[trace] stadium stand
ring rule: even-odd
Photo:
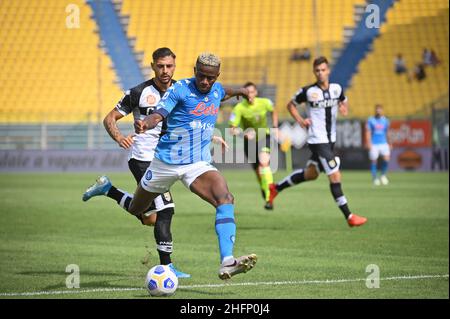
[[[344,27],[354,27],[354,6],[364,4],[364,0],[345,0],[336,5],[330,6],[330,0],[317,0],[315,9],[312,1],[285,0],[281,1],[261,0],[246,2],[232,0],[223,2],[195,0],[191,1],[175,0],[168,3],[164,1],[147,1],[123,0],[121,11],[122,15],[129,18],[128,36],[136,39],[136,50],[144,52],[144,62],[149,63],[153,49],[164,45],[172,48],[177,55],[177,65],[176,78],[188,77],[192,75],[192,69],[196,56],[203,51],[211,51],[222,57],[223,63],[221,81],[229,85],[238,85],[250,80],[256,83],[276,86],[275,102],[278,109],[286,115],[285,105],[301,85],[305,85],[313,80],[311,63],[306,61],[291,62],[289,58],[295,48],[309,48],[313,57],[318,53],[331,56],[332,50],[341,46],[343,42]],[[315,12],[318,20],[313,19]],[[320,53],[315,49],[320,46]]]
[[[93,19],[95,19],[102,40],[105,48],[113,63],[117,76],[122,88],[131,88],[145,81],[144,75],[140,65],[139,55],[134,52],[132,41],[126,36],[120,14],[116,7],[115,3],[108,1],[87,1],[93,11]]]
[[[23,0],[19,1],[0,1],[0,58],[3,69],[0,75],[0,99],[4,101],[0,113],[0,122],[6,123],[67,122],[78,122],[95,121],[117,103],[122,94],[121,90],[115,82],[116,78],[110,59],[99,47],[99,40],[95,23],[91,18],[92,11],[85,1],[79,0],[64,1],[50,0],[43,2],[39,0]],[[80,9],[80,28],[67,28],[66,19],[72,13],[65,11],[70,2]]]
[[[191,77],[194,61],[199,52],[212,51],[221,56],[223,61],[221,81],[228,85],[236,86],[250,80],[269,89],[263,92],[273,99],[282,117],[287,115],[285,105],[299,87],[314,81],[310,61],[292,61],[290,58],[295,48],[309,48],[312,58],[320,54],[328,56],[333,62],[334,52],[346,47],[344,34],[357,26],[357,9],[367,4],[365,0],[341,0],[338,5],[330,5],[330,0],[283,0],[279,1],[261,0],[246,2],[231,0],[223,2],[194,0],[190,1],[174,0],[169,4],[165,1],[115,0],[114,4],[134,53],[144,57],[138,59],[147,76],[152,53],[155,48],[165,46],[172,48],[178,56],[176,78]],[[122,95],[118,70],[102,46],[97,25],[99,18],[85,0],[69,1],[80,9],[80,28],[69,29],[66,24],[68,2],[56,0],[42,1],[36,0],[0,1],[0,58],[4,69],[0,76],[0,98],[8,102],[0,110],[0,123],[75,123],[98,122],[115,104]],[[363,117],[371,114],[375,103],[382,102],[390,116],[420,114],[426,105],[448,94],[448,3],[443,0],[398,0],[386,13],[386,21],[367,56],[359,64],[347,90],[351,103],[351,116]],[[424,47],[434,49],[442,62],[436,67],[426,67],[427,78],[422,82],[408,81],[406,76],[397,76],[393,71],[393,59],[398,52],[403,53],[409,68],[419,61]]]
[[[449,49],[448,45],[449,11],[448,1],[440,0],[421,1],[417,0],[402,0],[396,2],[392,9],[388,11],[385,24],[381,26],[380,35],[374,42],[372,50],[360,64],[357,72],[354,76],[350,87],[347,92],[351,105],[351,116],[364,117],[372,113],[375,104],[380,102],[384,105],[386,113],[392,116],[413,116],[428,115],[430,110],[428,105],[448,94],[449,67],[448,63]],[[411,79],[406,74],[398,75],[394,72],[393,59],[398,53],[402,53],[410,72],[416,64],[422,60],[422,53],[424,48],[434,49],[442,63],[434,67],[429,66],[425,68],[426,78],[422,81]]]
[[[341,52],[334,64],[330,78],[331,81],[341,84],[345,88],[347,88],[352,77],[354,75],[361,60],[365,58],[371,47],[375,38],[379,35],[380,25],[385,22],[387,11],[391,8],[395,1],[396,0],[370,0],[370,6],[365,7],[364,12],[361,16],[357,25],[351,32],[351,37]],[[375,23],[379,26],[374,25]]]

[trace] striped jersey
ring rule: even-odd
[[[158,88],[153,79],[150,79],[126,91],[123,97],[116,106],[117,111],[125,116],[132,113],[135,121],[138,120],[142,120],[148,115],[152,114],[162,97],[165,93]],[[136,134],[128,158],[129,159],[133,158],[142,161],[153,161],[155,149],[160,138],[165,133],[166,125],[166,121],[164,121],[159,123],[155,128],[140,134]],[[173,80],[172,84],[176,82]]]
[[[307,144],[313,144],[332,143],[336,142],[336,124],[339,102],[343,102],[347,99],[341,86],[336,83],[330,83],[328,89],[326,90],[321,89],[319,85],[317,83],[301,88],[294,96],[292,100],[297,106],[302,103],[306,103],[306,111],[312,123],[308,129],[308,135]]]

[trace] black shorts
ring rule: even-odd
[[[252,140],[248,140],[247,138],[244,138],[244,152],[246,157],[250,162],[252,166],[255,171],[259,166],[259,153],[263,151],[270,152],[270,145],[271,141],[269,133],[265,135],[265,139],[266,140],[262,139],[258,141],[256,138]]]
[[[332,174],[339,170],[340,163],[340,159],[335,155],[334,150],[334,143],[326,143],[322,144],[307,144],[312,154],[309,161],[307,163],[307,167],[311,164],[315,165],[319,172],[324,172],[328,175]]]
[[[163,210],[164,208],[174,207],[173,199],[170,191],[162,194],[155,198],[155,199],[150,206],[149,212],[151,213]],[[133,158],[128,161],[129,168],[133,175],[136,180],[137,184],[139,184],[151,162],[149,161],[140,161]]]

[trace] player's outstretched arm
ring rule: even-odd
[[[237,97],[238,99],[240,95],[241,96],[247,99],[249,99],[249,93],[247,88],[243,88],[235,89],[228,87],[224,87],[224,90],[226,94],[222,101],[224,101],[232,97]]]
[[[229,150],[229,146],[227,142],[221,137],[219,136],[214,136],[216,135],[212,136],[212,142],[214,143],[222,146],[222,152],[227,151]]]
[[[152,113],[154,114],[149,115],[144,118],[144,120],[139,120],[135,121],[134,125],[135,129],[135,132],[139,134],[143,133],[147,130],[155,128],[158,124],[160,122],[163,120],[163,116],[161,114],[157,113]]]
[[[272,125],[274,128],[278,128],[279,123],[278,118],[278,114],[276,109],[274,108],[272,112]]]
[[[125,136],[122,134],[117,126],[117,121],[124,117],[120,112],[113,108],[106,116],[103,121],[103,124],[106,130],[113,140],[114,140],[118,143],[121,148],[128,149],[134,143],[133,138],[134,134],[132,134]]]
[[[287,108],[292,117],[299,123],[302,128],[305,128],[311,125],[311,120],[307,118],[308,119],[305,119],[301,116],[300,115],[294,102],[290,101],[287,106]]]

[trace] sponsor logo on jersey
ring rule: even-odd
[[[320,101],[311,103],[311,107],[316,108],[323,108],[337,106],[338,104],[338,100],[336,99],[327,99]]]
[[[215,92],[213,93],[215,98],[219,98],[218,92],[217,91],[213,91]]]
[[[213,103],[209,106],[205,106],[207,105],[203,102],[200,102],[195,108],[195,109],[190,111],[189,113],[194,115],[197,116],[203,116],[215,115],[217,114],[219,110],[219,106],[216,108]]]
[[[150,94],[146,97],[146,101],[148,105],[152,105],[156,104],[157,100],[155,96],[156,95]]]
[[[189,124],[192,129],[204,129],[202,130],[210,129],[214,129],[215,125],[214,123],[202,123],[204,122],[197,120],[193,120],[195,121],[191,121]]]
[[[145,179],[147,180],[151,180],[152,178],[152,171],[148,170],[147,171],[145,175]]]

